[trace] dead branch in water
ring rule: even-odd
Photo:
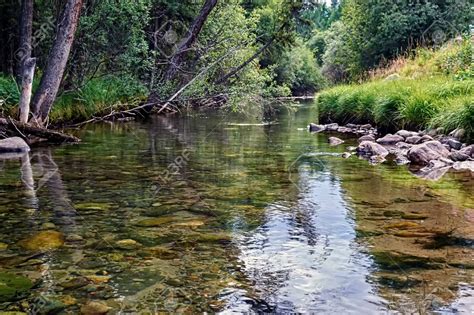
[[[6,134],[18,136],[22,138],[27,141],[34,137],[44,139],[48,142],[59,144],[62,143],[71,143],[80,142],[80,139],[74,136],[56,131],[51,130],[44,128],[33,126],[34,125],[19,122],[10,118],[0,118],[0,130],[6,133]]]

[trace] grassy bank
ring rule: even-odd
[[[145,100],[148,93],[145,87],[133,80],[121,77],[108,76],[106,77],[98,78],[87,81],[82,87],[74,91],[62,93],[57,99],[53,107],[50,119],[52,123],[79,121],[87,120],[96,115],[109,112],[113,109],[117,109],[127,107]],[[16,117],[17,106],[20,94],[19,88],[13,78],[0,75],[0,115]],[[35,81],[34,88],[40,83]]]
[[[342,85],[324,91],[318,95],[317,102],[319,106],[320,116],[323,120],[330,120],[342,123],[353,122],[369,122],[385,129],[407,128],[412,129],[437,128],[441,127],[447,133],[457,128],[463,128],[466,132],[466,140],[474,140],[474,65],[473,58],[474,48],[471,40],[467,39],[462,42],[451,43],[438,50],[419,49],[415,57],[403,58],[394,61],[390,67],[375,71],[368,82],[361,84]]]

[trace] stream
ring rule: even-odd
[[[90,124],[75,132],[83,141],[76,145],[34,148],[25,159],[0,159],[0,310],[32,314],[87,314],[86,304],[95,301],[111,314],[198,313],[289,313],[354,314],[404,313],[472,314],[474,309],[474,178],[470,172],[451,172],[438,181],[428,181],[416,177],[405,167],[390,163],[372,165],[356,157],[344,159],[340,155],[357,142],[355,138],[343,138],[347,142],[337,147],[328,146],[328,134],[310,134],[305,127],[317,117],[317,108],[303,103],[290,110],[280,109],[262,124],[258,118],[226,113],[203,113],[180,117],[154,117],[144,122]]]

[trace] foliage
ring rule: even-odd
[[[461,44],[449,44],[437,51],[420,50],[419,57],[408,59],[399,71],[399,77],[391,78],[376,77],[373,81],[363,84],[342,85],[325,91],[318,96],[319,109],[323,118],[343,122],[370,122],[387,129],[441,127],[447,132],[460,128],[466,129],[466,139],[473,139],[474,135],[473,129],[474,81],[468,78],[458,80],[458,73],[472,65],[465,63],[464,51],[469,51],[468,45],[472,46],[471,41],[466,41]],[[452,64],[458,65],[453,69]]]
[[[332,52],[327,54],[325,66],[329,74],[345,72],[352,79],[358,78],[367,70],[380,65],[415,46],[419,43],[429,45],[437,45],[448,39],[458,35],[467,29],[471,15],[470,4],[466,1],[450,1],[444,0],[430,1],[348,0],[344,2],[341,24],[333,30],[333,36],[328,36],[327,46]],[[337,58],[330,58],[331,54],[350,57],[349,59]],[[331,79],[344,80],[345,76],[332,75]],[[340,32],[335,37],[334,31]]]
[[[290,50],[285,52],[279,63],[276,71],[281,84],[286,85],[290,87],[294,95],[301,95],[314,92],[322,89],[325,84],[325,81],[317,64],[316,58],[311,50],[300,41]]]

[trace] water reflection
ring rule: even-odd
[[[30,311],[36,296],[43,295],[54,301],[68,302],[67,310],[76,314],[88,300],[99,300],[123,314],[150,312],[267,312],[376,313],[389,310],[399,312],[468,310],[472,305],[473,184],[468,175],[454,174],[437,183],[429,183],[413,177],[405,168],[388,165],[370,166],[364,161],[338,158],[344,147],[329,148],[325,135],[312,135],[300,130],[315,116],[313,109],[304,108],[295,114],[281,114],[278,125],[235,125],[243,119],[232,115],[177,118],[158,117],[144,123],[90,125],[79,132],[84,142],[77,146],[34,149],[30,154],[4,163],[0,185],[0,271],[29,277],[37,285],[20,299],[4,302],[0,293],[0,310]],[[163,175],[185,149],[189,151],[189,159],[172,170],[172,176],[163,181]],[[47,232],[49,248],[33,248],[31,243]]]

